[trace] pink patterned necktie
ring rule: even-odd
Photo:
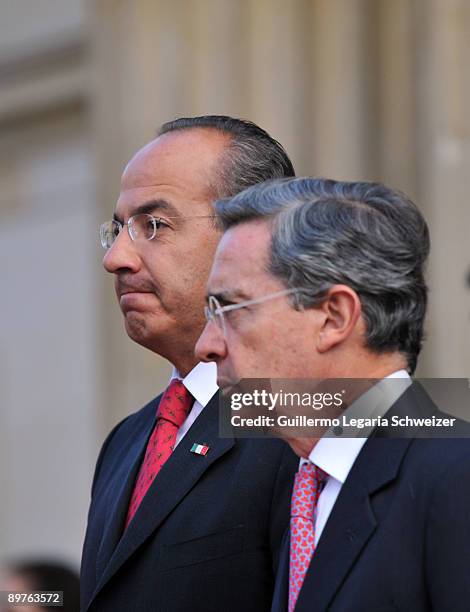
[[[315,549],[315,511],[322,486],[328,476],[325,472],[310,462],[305,462],[296,474],[291,503],[290,538],[289,591],[288,611],[293,612],[311,559]]]
[[[134,488],[129,505],[125,528],[128,526],[143,499],[156,476],[173,451],[178,430],[188,415],[193,403],[194,399],[184,385],[181,380],[173,379],[161,398],[158,408],[156,425],[148,442],[146,452]]]

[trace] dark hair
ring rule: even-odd
[[[197,128],[215,129],[232,137],[226,152],[223,156],[219,170],[219,175],[214,185],[216,198],[232,197],[247,187],[272,179],[290,177],[295,177],[295,172],[293,166],[286,152],[280,143],[274,139],[264,130],[251,121],[219,115],[207,115],[187,118],[180,118],[163,124],[158,132],[158,136],[171,132]]]
[[[361,301],[366,327],[366,342],[368,347],[378,352],[398,351],[406,356],[409,371],[414,372],[422,343],[427,299],[427,289],[424,278],[424,266],[430,246],[427,224],[417,207],[404,194],[377,183],[357,182],[342,182],[324,179],[299,178],[273,181],[247,189],[233,198],[215,202],[215,208],[224,229],[243,222],[265,217],[272,220],[272,233],[270,271],[283,280],[287,287],[301,287],[296,304],[311,308],[320,304],[329,288],[335,284],[346,284],[356,291]]]
[[[64,612],[79,612],[80,604],[80,595],[79,578],[77,573],[66,565],[60,562],[45,561],[39,560],[29,560],[11,563],[7,567],[9,573],[15,574],[25,579],[29,584],[30,589],[36,591],[63,591],[63,607],[59,608]],[[38,609],[53,610],[57,608],[44,605],[44,607],[38,607]]]

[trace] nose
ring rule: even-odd
[[[208,321],[203,331],[196,344],[195,351],[195,355],[200,361],[209,362],[218,362],[224,359],[228,354],[226,341],[222,331],[213,321]]]
[[[111,273],[116,273],[124,270],[134,272],[139,270],[141,263],[140,257],[134,243],[130,237],[126,227],[124,227],[110,248],[106,252],[103,259],[103,265],[106,270]]]

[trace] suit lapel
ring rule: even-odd
[[[99,581],[94,597],[127,560],[161,524],[170,513],[198,481],[210,465],[226,453],[235,443],[233,438],[219,439],[218,424],[218,394],[216,394],[202,412],[160,471],[142,502],[129,526],[118,543]],[[145,443],[130,472],[119,499],[110,530],[109,541],[116,541],[116,526],[121,532],[131,491],[145,447]],[[189,452],[194,442],[210,446],[209,452],[204,456]]]
[[[397,478],[402,461],[414,438],[392,437],[397,434],[392,430],[378,428],[364,446],[352,468],[342,488],[327,522],[310,565],[297,602],[296,612],[327,609],[330,603],[377,527],[378,523],[371,506],[371,499],[376,492],[392,482]],[[415,383],[408,388],[387,413],[387,417],[394,415],[429,415],[434,410],[432,402]]]
[[[114,492],[111,496],[115,501],[113,508],[105,527],[102,543],[97,554],[97,581],[101,577],[123,534],[123,528],[128,509],[129,502],[136,478],[145,453],[148,441],[156,422],[156,410],[160,397],[155,400],[155,407],[150,417],[127,451],[128,460],[123,466],[118,468],[118,472],[114,476]]]

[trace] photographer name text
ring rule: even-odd
[[[308,417],[304,415],[289,416],[285,415],[279,415],[275,417],[264,415],[251,418],[242,417],[241,415],[231,415],[231,423],[233,427],[258,427],[267,428],[271,427],[320,428],[332,428],[336,427],[361,429],[365,428],[386,427],[452,427],[457,419],[453,418],[440,418],[435,416],[427,418],[418,418],[393,416],[390,418],[383,417],[369,418],[349,418],[345,415],[338,418],[322,418]]]

